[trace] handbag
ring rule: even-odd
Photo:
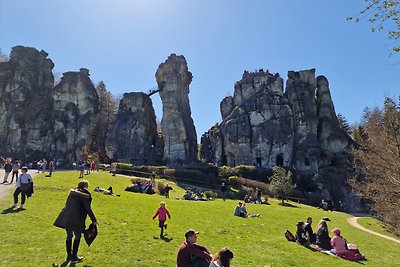
[[[91,223],[88,228],[84,231],[84,238],[88,246],[90,246],[93,242],[95,239],[97,235],[97,225],[93,223]]]

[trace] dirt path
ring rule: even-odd
[[[0,169],[0,202],[2,202],[5,197],[10,193],[10,191],[14,190],[15,188],[16,179],[14,177],[14,180],[12,184],[6,183],[8,184],[1,184],[2,180],[3,182],[4,174],[4,169]],[[37,171],[35,170],[29,170],[28,172],[33,178],[37,173]],[[11,172],[10,175],[8,177],[8,181],[11,181]],[[19,174],[21,173],[20,171]]]
[[[386,239],[399,243],[400,243],[400,240],[394,238],[378,233],[375,232],[364,227],[360,225],[357,221],[360,217],[361,218],[366,216],[363,216],[359,217],[352,217],[347,219],[348,223],[354,227],[374,235],[379,236]]]

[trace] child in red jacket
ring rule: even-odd
[[[159,226],[161,230],[160,236],[162,239],[163,235],[164,228],[167,229],[167,224],[165,223],[167,215],[170,220],[171,217],[169,212],[165,206],[166,206],[165,202],[161,202],[160,205],[160,206],[157,210],[152,219],[154,220],[158,215],[159,222]]]

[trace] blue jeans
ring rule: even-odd
[[[72,239],[75,234],[75,240],[80,240],[81,236],[82,233],[77,231],[74,231],[70,229],[66,229],[67,237],[66,241],[67,240],[72,240]]]

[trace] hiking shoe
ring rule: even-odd
[[[167,224],[164,224],[164,228],[167,229]]]
[[[78,263],[83,261],[83,257],[77,256],[76,257],[72,257],[71,259],[71,263]]]
[[[17,205],[15,202],[14,204],[10,205],[10,208],[14,208],[18,206]]]

